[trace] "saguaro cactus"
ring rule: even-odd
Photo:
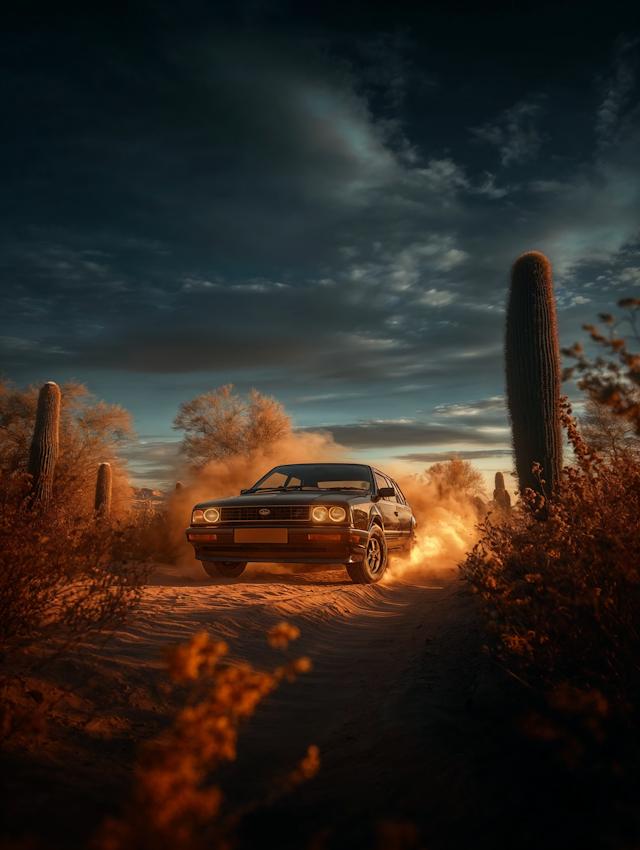
[[[97,478],[95,500],[95,510],[97,514],[104,517],[109,516],[111,508],[112,484],[112,472],[111,465],[105,462],[99,465]]]
[[[53,480],[58,453],[61,392],[57,384],[53,382],[47,382],[40,389],[33,437],[30,449],[28,472],[32,477],[32,504],[46,505],[51,498],[53,487]]]
[[[500,471],[495,474],[495,488],[493,494],[493,499],[499,509],[506,514],[511,514],[511,505],[510,494],[505,488],[503,475]]]
[[[546,483],[543,495],[551,496],[559,480],[562,464],[562,434],[559,413],[560,387],[560,363],[551,264],[544,254],[532,251],[521,255],[513,265],[507,314],[505,347],[507,400],[512,430],[516,467],[521,493],[527,486],[541,493],[540,483],[531,471],[536,461],[542,468],[542,477]]]
[[[185,489],[184,485],[181,481],[177,481],[175,487],[175,493],[179,493]]]

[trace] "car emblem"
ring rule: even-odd
[[[268,509],[260,509],[259,512],[260,515],[265,516],[269,515],[272,512]]]

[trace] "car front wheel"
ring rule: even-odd
[[[378,582],[382,577],[388,565],[388,551],[385,537],[383,532],[378,526],[374,526],[370,531],[363,560],[347,565],[348,574],[355,583],[370,584]]]
[[[227,577],[238,577],[243,573],[247,565],[247,562],[231,562],[201,561],[202,565],[205,571],[209,576],[214,578],[220,575]]]

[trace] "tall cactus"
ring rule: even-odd
[[[31,445],[28,466],[28,472],[32,477],[31,489],[32,505],[39,504],[45,507],[52,497],[54,473],[58,454],[61,392],[57,384],[53,382],[47,382],[40,389],[33,437]]]
[[[111,509],[112,483],[112,472],[111,465],[106,462],[100,464],[98,469],[95,499],[95,510],[98,515],[105,517],[109,516]]]
[[[507,314],[505,347],[507,400],[512,429],[516,466],[521,492],[528,487],[540,493],[541,488],[532,470],[535,461],[542,467],[542,477],[546,482],[543,495],[552,495],[559,480],[562,466],[562,434],[559,413],[560,387],[560,363],[551,264],[544,254],[533,251],[521,255],[513,265]]]

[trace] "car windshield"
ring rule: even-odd
[[[370,491],[372,484],[370,471],[368,467],[357,464],[299,464],[279,466],[273,469],[250,489],[251,491],[266,490],[356,490],[366,492]]]

